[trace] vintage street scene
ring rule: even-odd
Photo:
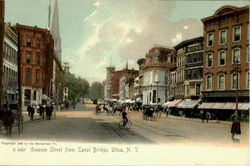
[[[90,157],[88,162],[84,163],[72,159],[72,165],[78,164],[103,165],[207,165],[249,165],[249,158],[249,94],[250,83],[249,22],[249,1],[200,1],[126,0],[122,1],[102,0],[0,0],[0,136],[1,146],[6,149],[8,144],[21,141],[58,143],[70,145],[86,145],[96,144],[105,146],[92,150],[106,153],[110,152],[104,147],[114,145],[112,152],[125,152],[121,147],[127,146],[126,153],[131,152],[131,147],[135,145],[150,147],[159,147],[156,152],[140,151],[135,147],[136,156],[128,156],[129,162],[119,160],[119,154],[113,162],[102,162],[101,158],[92,162]],[[69,165],[67,158],[60,156],[62,162],[42,162],[38,161],[10,162],[9,164],[49,165],[50,164]],[[150,153],[160,154],[159,161],[145,156]],[[47,149],[32,147],[30,152],[47,152]],[[15,155],[16,147],[11,147],[13,154],[9,153],[5,156]],[[200,147],[200,160],[194,157]],[[78,152],[89,152],[88,147],[84,150],[78,148]],[[0,164],[9,165],[6,157]],[[173,150],[180,154],[179,158],[171,153]],[[67,148],[67,152],[76,152],[74,148]],[[60,153],[62,149],[54,147],[54,151]],[[22,147],[25,156],[27,147]],[[170,151],[159,150],[170,147]],[[143,161],[139,153],[144,154]],[[209,156],[211,160],[207,160],[205,156]],[[163,156],[170,156],[166,160]],[[191,147],[197,147],[193,151]]]

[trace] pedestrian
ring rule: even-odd
[[[202,123],[204,123],[204,121],[206,117],[206,111],[203,111],[202,109],[201,114]]]
[[[208,112],[206,112],[206,119],[208,124],[208,121],[211,117],[210,113]]]
[[[30,118],[32,121],[34,116],[35,110],[33,106],[32,107],[31,105],[30,114]]]
[[[232,118],[233,122],[231,128],[232,139],[234,143],[235,142],[240,143],[240,139],[241,131],[240,122],[237,118],[235,114]]]
[[[30,104],[27,106],[28,115],[30,118],[31,114],[32,106]]]

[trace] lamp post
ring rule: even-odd
[[[158,106],[158,85],[159,81],[158,74],[156,74],[155,81],[155,82],[157,86],[156,97],[157,101],[156,99],[157,103],[157,108]]]
[[[233,61],[235,62],[234,63],[236,71],[236,106],[234,114],[235,114],[236,118],[237,120],[238,118],[238,98],[239,94],[238,83],[238,79],[239,65],[239,60],[237,59]]]

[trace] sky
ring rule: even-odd
[[[91,83],[95,81],[104,81],[106,76],[106,67],[111,65],[116,67],[116,71],[124,68],[127,60],[129,68],[134,68],[138,70],[137,59],[144,58],[147,52],[156,45],[160,45],[168,47],[172,47],[184,40],[202,36],[203,32],[203,26],[200,20],[202,18],[211,16],[219,8],[225,5],[232,5],[240,7],[249,5],[249,1],[177,1],[155,0],[62,0],[58,0],[60,29],[62,44],[62,61],[66,61],[70,63],[70,72],[87,80]],[[44,28],[48,28],[48,12],[49,0],[6,0],[5,9],[5,22],[17,23]],[[52,0],[52,9],[53,10],[54,0]]]

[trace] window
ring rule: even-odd
[[[33,93],[33,100],[36,100],[37,92],[35,90]]]
[[[37,39],[36,42],[36,47],[39,48],[40,48],[40,39]]]
[[[219,65],[221,66],[225,66],[226,62],[226,51],[220,51],[219,54]]]
[[[26,63],[29,64],[31,63],[31,53],[27,53],[26,58]]]
[[[227,30],[225,29],[223,30],[221,30],[220,33],[220,39],[219,43],[222,44],[226,44],[226,40]]]
[[[196,93],[197,95],[200,94],[200,84],[196,84]]]
[[[226,75],[222,74],[220,76],[219,74],[218,81],[218,86],[219,90],[224,90],[225,88],[225,76]]]
[[[214,37],[213,33],[209,33],[208,36],[207,46],[209,47],[213,46],[213,41]]]
[[[153,103],[156,103],[156,90],[153,90]]]
[[[38,71],[36,71],[36,82],[37,84],[40,83],[40,72]]]
[[[239,25],[238,27],[234,27],[233,30],[233,41],[240,41],[241,37],[240,39],[241,32],[241,28]]]
[[[247,87],[249,90],[250,86],[250,72],[247,72]]]
[[[213,65],[213,54],[211,52],[207,54],[207,67],[212,67]]]
[[[236,61],[239,65],[240,61],[240,49],[238,48],[236,49],[234,49],[233,52],[233,56],[232,57],[233,59],[232,62],[233,60],[232,64],[236,64]]]
[[[27,47],[31,47],[32,40],[33,39],[29,37],[26,39],[26,43]]]
[[[40,55],[38,54],[37,53],[36,60],[37,65],[40,65]]]
[[[31,80],[31,72],[32,71],[28,70],[26,72],[26,83],[29,84]]]
[[[237,76],[238,74],[234,73],[232,75],[232,89],[236,89],[238,83],[238,88],[239,86]],[[239,77],[240,76],[238,76],[238,77]]]
[[[206,89],[208,90],[212,90],[212,76],[210,75],[208,75],[206,79]]]

